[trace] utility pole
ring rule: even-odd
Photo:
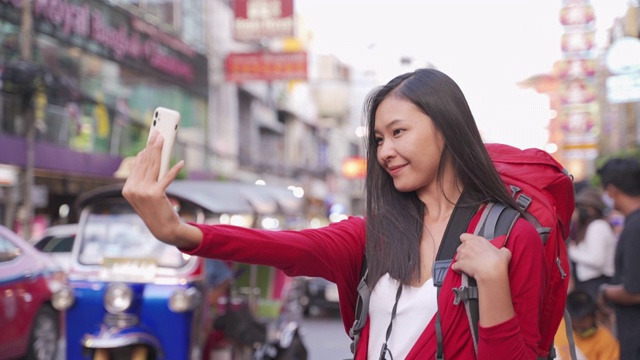
[[[28,240],[31,236],[33,221],[33,205],[32,196],[34,184],[35,152],[35,120],[33,106],[29,103],[22,106],[23,111],[22,114],[26,127],[25,139],[26,143],[26,161],[22,179],[23,190],[22,205],[19,218],[22,222],[23,226],[23,237]],[[22,61],[26,63],[28,69],[32,59],[33,29],[32,4],[32,0],[23,0],[20,35],[20,52]]]

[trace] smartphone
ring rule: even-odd
[[[162,107],[157,107],[154,111],[151,126],[150,128],[148,142],[152,135],[157,131],[162,135],[164,139],[161,155],[161,163],[158,178],[159,180],[169,169],[170,162],[173,148],[176,138],[181,117],[179,112],[174,110]]]

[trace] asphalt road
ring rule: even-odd
[[[342,360],[351,358],[350,345],[351,341],[345,331],[341,320],[338,314],[321,314],[319,315],[304,319],[301,325],[301,331],[304,343],[308,350],[309,355],[308,360]]]

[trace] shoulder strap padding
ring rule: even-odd
[[[517,210],[499,203],[488,204],[475,232],[489,241],[505,234],[505,244],[513,226],[519,217],[521,213]],[[477,297],[473,298],[464,299],[465,307],[471,330],[474,343],[474,347],[477,353],[479,310],[479,306]],[[476,288],[477,284],[474,278],[466,276],[466,274],[463,274],[463,283],[467,282],[466,286]]]

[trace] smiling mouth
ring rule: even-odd
[[[398,166],[393,166],[387,167],[387,172],[388,170],[389,174],[393,175],[398,172],[407,165],[400,165]]]

